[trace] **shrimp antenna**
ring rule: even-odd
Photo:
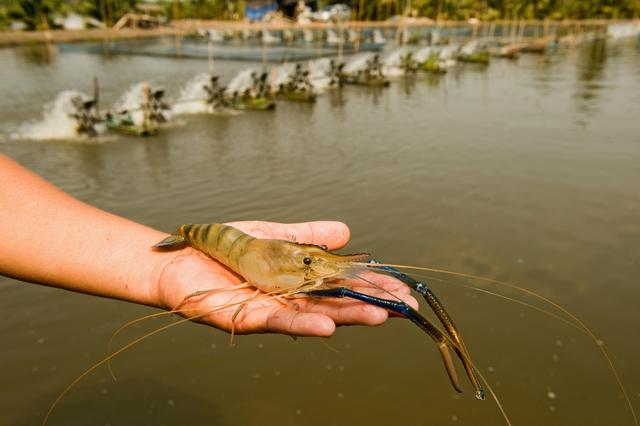
[[[363,281],[369,284],[375,288],[387,294],[393,298],[401,302],[403,301],[399,296],[368,279],[362,276],[355,273],[348,273],[347,271],[346,275],[350,276],[355,279]]]
[[[46,414],[41,426],[45,426],[49,418],[54,410],[67,393],[85,377],[100,366],[111,361],[115,357],[145,339],[172,327],[189,321],[193,321],[215,312],[242,305],[248,301],[244,300],[238,302],[222,305],[201,314],[185,318],[152,331],[130,342],[104,358],[87,369],[67,386],[54,401]],[[178,313],[192,312],[201,308],[193,308],[191,309],[174,309],[169,311],[156,313],[139,318],[130,322],[116,331],[118,333],[131,324],[150,318]],[[299,288],[295,290],[280,294],[264,294],[264,297],[260,298],[252,297],[252,301],[277,299],[282,297],[291,296],[306,291]],[[193,293],[196,296],[208,294],[209,290]],[[315,279],[303,282],[300,286],[304,286],[315,282]],[[237,289],[244,284],[240,284],[230,289]],[[320,278],[329,278],[332,276],[328,275]],[[189,299],[191,294],[184,299]],[[112,376],[115,377],[112,372]]]
[[[544,302],[562,312],[578,324],[584,331],[594,342],[605,359],[624,398],[631,414],[635,425],[639,425],[634,406],[621,379],[613,361],[605,347],[604,342],[596,336],[588,326],[574,314],[566,308],[546,297],[533,291],[517,285],[507,282],[490,278],[478,276],[473,274],[451,271],[443,269],[414,266],[408,265],[375,263],[377,264],[361,263],[355,264],[375,270],[377,266],[389,267],[446,274],[466,278],[482,281],[514,289]]]
[[[516,298],[511,297],[491,291],[486,289],[475,287],[471,285],[457,282],[451,280],[447,280],[437,277],[424,274],[416,274],[416,276],[421,276],[431,281],[436,281],[460,287],[477,292],[486,294],[512,302],[526,307],[533,310],[540,312],[566,324],[578,330],[586,335],[586,331],[577,324],[564,317],[535,305]]]
[[[140,317],[127,322],[114,331],[109,340],[107,346],[107,355],[111,354],[111,348],[116,337],[126,329],[140,322],[157,317],[172,315],[178,313],[183,313],[190,310],[186,310],[180,309],[190,298],[221,292],[236,290],[247,287],[247,283],[243,283],[236,285],[222,288],[198,291],[186,296],[176,308],[166,311],[159,312]],[[107,361],[107,366],[110,374],[113,380],[117,380],[110,361]]]
[[[143,340],[148,338],[163,331],[183,323],[200,319],[212,313],[221,311],[233,307],[241,305],[247,301],[241,301],[233,303],[226,304],[207,311],[203,313],[182,319],[147,333],[137,338],[123,346],[88,368],[68,385],[65,388],[54,401],[47,412],[41,426],[45,426],[49,418],[59,403],[69,391],[90,373],[97,369],[100,366],[108,362],[117,356]],[[174,311],[170,311],[167,313],[181,313],[194,311],[199,309],[193,308]],[[277,295],[265,294],[264,301],[281,295]]]
[[[464,346],[460,344],[450,336],[446,334],[435,325],[425,318],[423,317],[424,320],[429,322],[430,326],[437,331],[446,342],[448,344],[453,348],[464,361],[465,368],[471,368],[471,374],[478,375],[489,391],[501,414],[507,425],[512,426],[509,418],[494,390],[472,361],[470,355]],[[370,284],[374,287],[388,294],[394,298],[402,302],[402,299],[392,292],[369,280],[357,274],[346,272],[345,274],[361,280]],[[447,372],[453,367],[447,366]]]

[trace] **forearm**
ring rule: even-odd
[[[20,279],[92,294],[117,298],[152,305],[159,305],[156,286],[158,275],[174,254],[157,252],[150,249],[152,245],[162,239],[166,234],[90,206],[75,199],[0,153],[0,273]]]

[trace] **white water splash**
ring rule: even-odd
[[[373,43],[376,44],[385,44],[387,41],[383,34],[381,30],[377,29],[375,29],[373,35]]]
[[[76,120],[69,116],[76,110],[73,106],[72,99],[78,96],[88,100],[88,96],[76,90],[68,90],[60,93],[53,102],[46,104],[43,109],[43,116],[41,120],[24,124],[15,132],[9,136],[13,139],[44,140],[65,139],[73,139],[80,138],[76,130],[77,125]]]
[[[452,44],[454,45],[449,45],[442,48],[439,55],[439,59],[443,61],[450,60],[455,60],[456,55],[459,49],[459,45],[458,45]]]
[[[149,84],[145,82],[141,82],[131,86],[119,99],[114,105],[114,111],[118,112],[126,110],[130,111],[133,123],[138,126],[142,126],[144,119],[144,112],[142,111],[142,107],[144,100],[144,96],[145,86]],[[171,119],[171,111],[164,111],[163,114],[167,120]]]
[[[143,111],[140,109],[144,99],[144,90],[146,83],[142,82],[133,85],[119,98],[114,105],[113,109],[117,112],[128,110],[131,112],[131,116],[134,124],[139,126],[143,124],[144,118]]]
[[[331,71],[331,60],[328,58],[322,58],[314,61],[310,61],[309,66],[309,70],[310,72],[309,77],[314,90],[318,93],[326,91],[330,87],[332,79],[330,75]]]
[[[327,43],[331,45],[339,44],[344,42],[342,35],[338,35],[334,30],[329,29],[326,31],[327,39]]]
[[[612,38],[615,39],[640,36],[640,23],[636,22],[631,23],[624,23],[609,25],[607,27],[607,35]]]
[[[263,43],[268,44],[276,44],[281,42],[282,41],[280,37],[273,35],[271,32],[267,30],[263,30],[261,38]]]
[[[414,60],[418,63],[423,63],[427,61],[432,55],[437,53],[436,49],[432,47],[425,47],[416,51],[413,55]]]
[[[273,69],[270,77],[272,86],[277,87],[281,84],[285,84],[290,81],[295,71],[295,63],[287,63],[279,66]]]
[[[331,66],[331,58],[321,58],[310,62],[309,69],[310,67],[310,73],[312,76],[319,75],[326,75],[330,72]]]
[[[460,49],[460,53],[467,55],[471,55],[479,51],[480,49],[480,41],[477,39],[475,39],[470,41],[463,45]]]
[[[303,38],[304,42],[309,43],[313,42],[315,38],[314,35],[313,31],[308,29],[304,29],[303,32]]]
[[[200,113],[211,112],[211,106],[206,103],[206,99],[208,98],[208,94],[204,88],[204,86],[210,86],[211,75],[207,73],[202,73],[195,76],[185,84],[184,88],[181,91],[176,103],[172,107],[172,113],[177,114],[198,114]]]
[[[253,69],[245,69],[235,76],[231,81],[226,89],[226,93],[231,94],[235,92],[242,92],[247,89],[253,87],[253,82],[252,73],[257,72]]]
[[[215,42],[220,42],[224,41],[224,35],[222,32],[215,29],[209,29],[208,32],[208,37],[210,41]]]
[[[403,63],[406,55],[411,54],[409,50],[405,48],[397,49],[384,58],[383,63],[382,69],[384,74],[391,77],[401,76],[405,74],[405,71],[403,67]]]
[[[374,55],[373,53],[365,53],[357,56],[352,59],[345,65],[344,70],[345,74],[352,74],[356,73],[361,70],[364,70],[367,66],[367,61],[373,59]]]

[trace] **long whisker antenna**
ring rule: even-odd
[[[375,288],[387,294],[393,298],[401,302],[403,301],[401,298],[392,292],[388,290],[368,279],[361,276],[361,275],[354,273],[346,272],[346,275],[358,280],[361,280],[371,285]]]
[[[400,313],[420,328],[436,342],[444,363],[446,371],[452,384],[457,391],[461,392],[449,348],[453,348],[465,367],[467,371],[472,371],[478,375],[485,384],[488,384],[471,361],[467,352],[462,349],[458,343],[428,319],[402,301],[398,302],[394,300],[384,299],[351,290],[345,287],[339,287],[326,290],[315,290],[309,291],[309,296],[326,297],[348,297]],[[475,375],[469,377],[476,390],[476,396],[480,399],[484,399],[484,391],[479,381]],[[491,388],[490,392],[507,424],[512,425],[495,392]]]
[[[108,342],[107,347],[107,355],[111,354],[111,348],[113,344],[114,339],[123,331],[133,325],[140,322],[150,319],[163,316],[169,316],[178,313],[185,312],[181,311],[168,310],[170,311],[164,311],[151,314],[141,317],[137,318],[126,323],[120,327],[113,333]],[[110,361],[107,361],[107,366],[110,374],[113,380],[117,382],[117,379],[111,365]]]
[[[435,281],[460,287],[477,292],[486,294],[512,302],[526,307],[552,317],[557,320],[562,322],[574,328],[587,335],[586,331],[584,329],[574,322],[553,312],[544,309],[540,307],[515,298],[500,294],[486,289],[475,287],[471,285],[462,283],[433,276],[421,274],[416,274],[425,278],[431,281]]]
[[[597,337],[587,325],[574,314],[570,311],[552,300],[533,291],[508,282],[466,273],[451,271],[443,269],[396,264],[383,264],[357,263],[357,265],[375,269],[380,266],[421,271],[440,273],[487,282],[516,290],[542,301],[557,309],[570,318],[575,321],[594,342],[607,363],[619,388],[623,395],[635,425],[640,426],[638,418],[633,404],[611,357],[606,349],[603,341]]]
[[[510,419],[507,414],[492,386],[491,386],[486,378],[480,371],[473,362],[469,358],[468,362],[482,381],[492,397],[498,408],[503,418],[508,426],[512,426]]]
[[[104,358],[86,370],[66,387],[54,401],[45,416],[42,426],[45,426],[54,409],[69,391],[84,378],[100,366],[111,361],[115,357],[143,340],[167,329],[186,322],[200,319],[209,314],[241,305],[247,302],[247,299],[242,301],[223,305],[215,308],[204,313],[182,319],[152,331],[130,342]],[[295,290],[277,294],[265,294],[261,297],[252,298],[251,302],[263,301],[283,297],[289,297],[301,293],[305,291],[304,287],[316,282],[318,278],[305,281],[301,284],[302,290],[300,287]],[[174,309],[169,311],[156,313],[131,321],[116,331],[116,335],[129,325],[149,318],[196,311],[203,308],[192,308],[190,309]],[[331,278],[332,274],[323,277],[319,277],[320,279]],[[232,289],[236,289],[239,287],[234,285]],[[115,380],[115,375],[111,372],[112,376]]]
[[[194,316],[184,318],[147,333],[137,338],[118,349],[87,369],[67,386],[54,401],[47,412],[41,426],[45,426],[53,411],[68,392],[84,378],[99,367],[125,351],[129,349],[138,343],[154,335],[183,323],[200,319],[212,313],[239,306],[247,301],[243,300],[238,302],[223,305]],[[177,311],[167,311],[170,313],[182,313],[200,309],[191,308],[193,309],[185,309]],[[263,300],[269,300],[270,298],[279,297],[280,295],[265,294]]]
[[[127,322],[114,331],[109,340],[107,346],[107,355],[111,354],[111,348],[115,339],[121,332],[137,323],[150,319],[163,316],[169,316],[175,314],[183,313],[195,310],[193,309],[189,310],[179,309],[184,305],[186,301],[193,297],[203,295],[236,290],[247,287],[247,282],[223,288],[199,291],[190,295],[186,296],[180,304],[176,308],[166,311],[159,312],[140,317]],[[115,382],[117,379],[113,370],[110,362],[107,362],[107,365],[110,375]]]

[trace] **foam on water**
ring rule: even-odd
[[[40,120],[24,124],[15,132],[10,137],[14,139],[42,140],[65,139],[76,139],[80,138],[76,130],[76,120],[69,116],[75,112],[72,102],[72,99],[78,96],[88,100],[88,96],[76,90],[67,90],[58,94],[54,101],[45,105],[43,109],[43,116]]]

